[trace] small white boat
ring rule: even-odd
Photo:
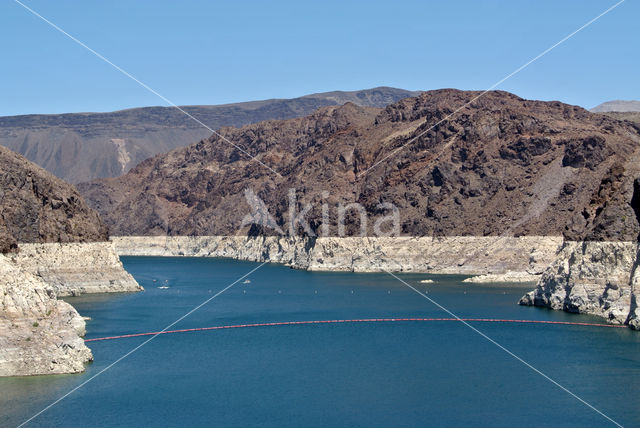
[[[247,284],[251,283],[252,282],[248,279],[247,279],[242,283]]]
[[[171,287],[166,286],[160,286],[156,288],[161,289],[167,289]]]

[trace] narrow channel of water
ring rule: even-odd
[[[369,323],[309,324],[203,331],[160,336],[35,419],[32,426],[195,426],[290,426],[309,425],[363,426],[486,425],[563,426],[607,425],[607,420],[460,322],[393,322]],[[450,316],[388,274],[318,273],[299,271],[276,265],[265,265],[249,277],[250,283],[241,282],[172,328],[180,329],[253,323],[365,318],[444,318]],[[640,334],[626,329],[558,325],[486,323],[471,324],[624,426],[640,426]],[[141,294],[97,295],[68,299],[83,315],[93,318],[87,324],[87,338],[92,338],[160,330],[253,268],[255,263],[216,259],[125,257],[125,266],[147,290]],[[462,277],[407,274],[400,276],[461,317],[601,322],[598,318],[517,306],[516,301],[531,287],[463,284]],[[90,343],[96,361],[81,375],[0,379],[0,426],[16,426],[144,341],[148,336]],[[419,279],[434,278],[435,284],[419,284]]]

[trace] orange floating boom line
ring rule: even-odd
[[[347,319],[325,320],[292,321],[226,325],[154,332],[147,332],[105,337],[85,339],[85,342],[91,342],[157,335],[191,332],[228,329],[259,327],[284,326],[319,324],[352,323],[377,322],[480,322],[507,323],[538,324],[564,325],[597,327],[618,328],[627,328],[623,325],[556,321],[511,319],[468,318],[370,318],[368,319]]]

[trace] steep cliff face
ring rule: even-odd
[[[557,258],[543,274],[536,288],[521,299],[520,304],[547,307],[553,309],[600,316],[613,323],[630,325],[630,327],[639,329],[637,304],[638,298],[638,242],[591,242],[566,242]]]
[[[372,224],[389,214],[380,204],[394,204],[400,215],[402,235],[412,236],[561,235],[574,240],[634,240],[639,235],[640,225],[631,204],[634,180],[640,176],[640,136],[637,125],[557,102],[528,101],[506,92],[491,92],[474,101],[479,93],[440,89],[395,103],[383,109],[365,108],[351,104],[320,109],[308,117],[283,121],[268,121],[238,129],[222,128],[223,136],[278,172],[278,176],[217,136],[145,161],[121,178],[96,181],[79,187],[89,204],[100,212],[114,235],[202,235],[277,234],[276,230],[242,228],[242,219],[250,212],[245,191],[249,189],[264,202],[266,208],[280,226],[285,226],[291,209],[289,189],[296,189],[296,212],[311,204],[305,217],[313,233],[321,234],[323,204],[329,209],[329,236],[339,236],[337,206],[357,202],[365,208],[369,222],[366,236],[373,236]],[[345,235],[359,235],[360,218],[351,211],[346,217]],[[309,233],[299,228],[296,233]]]
[[[77,294],[81,292],[130,291],[140,288],[130,275],[125,272],[116,254],[108,240],[107,228],[94,210],[89,208],[77,191],[71,186],[15,153],[0,146],[0,251],[15,253],[14,258],[20,267],[38,276],[55,289],[59,295]]]
[[[60,295],[77,294],[81,292],[134,291],[140,288],[134,279],[125,272],[111,244],[107,240],[107,229],[94,210],[90,209],[74,188],[15,153],[0,146],[0,253],[0,288],[0,376],[66,373],[75,373],[84,370],[84,362],[91,360],[91,353],[80,337],[84,332],[84,321],[71,306],[56,299]]]
[[[92,360],[92,353],[85,345],[80,336],[84,336],[85,326],[84,320],[71,305],[57,299],[53,289],[37,277],[21,269],[8,257],[0,255],[0,376],[13,376],[47,374],[74,373],[83,371],[85,363]]]

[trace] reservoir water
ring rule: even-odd
[[[28,426],[359,426],[608,426],[611,422],[462,323],[455,321],[395,322],[284,325],[190,332],[160,335],[31,421]],[[388,274],[322,273],[299,271],[276,265],[265,265],[224,293],[172,327],[178,329],[258,323],[342,319],[399,318],[447,318],[451,316]],[[469,322],[473,326],[623,426],[640,426],[640,333],[628,329],[569,325]],[[124,257],[125,266],[145,288],[144,293],[84,296],[68,299],[88,321],[86,339],[161,330],[259,264],[219,259]],[[461,283],[464,277],[403,274],[401,278],[462,318],[519,319],[600,323],[597,318],[516,305],[518,299],[533,286],[478,285]],[[0,426],[17,426],[145,341],[149,336],[88,343],[96,359],[83,374],[0,379]],[[425,278],[435,279],[433,284],[419,284]]]

